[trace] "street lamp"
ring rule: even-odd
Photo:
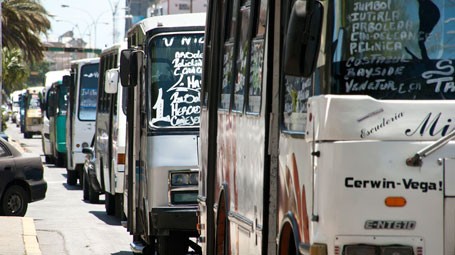
[[[117,1],[116,3],[112,4],[111,0],[108,0],[109,3],[111,8],[112,13],[113,25],[113,30],[112,34],[113,38],[113,44],[117,43],[116,42],[116,16],[118,7],[120,0]]]
[[[73,30],[75,26],[76,27],[79,33],[80,38],[83,39],[83,34],[82,34],[80,29],[78,25],[78,24],[72,22],[68,20],[62,19],[58,19],[58,18],[54,20],[57,22],[63,22],[68,23],[72,25],[73,25]]]
[[[99,15],[95,22],[95,20],[91,14],[87,11],[86,10],[74,7],[64,4],[62,4],[61,7],[64,8],[70,8],[81,11],[87,14],[91,20],[92,23],[87,26],[90,27],[93,23],[94,29],[94,46],[92,47],[96,48],[96,29],[97,23],[101,15]],[[84,32],[85,34],[85,31]]]

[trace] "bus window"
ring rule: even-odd
[[[233,110],[239,112],[243,111],[246,83],[248,75],[249,69],[249,65],[247,65],[249,57],[250,47],[250,22],[251,10],[250,1],[243,1],[242,5],[240,9],[239,32],[239,38],[237,48],[237,53],[235,65],[234,86]]]
[[[79,103],[79,119],[82,120],[92,121],[96,119],[97,92],[98,82],[98,70],[99,64],[86,64],[81,69],[81,77]]]
[[[261,0],[258,15],[257,15],[253,34],[255,34],[251,47],[251,53],[249,77],[248,100],[246,112],[253,113],[257,114],[260,112],[261,102],[262,84],[264,56],[264,40],[266,16],[267,1]]]
[[[204,36],[203,34],[178,34],[173,36],[163,35],[159,35],[152,38],[149,43],[151,64],[150,69],[149,85],[150,90],[149,95],[153,98],[149,101],[151,104],[150,108],[150,126],[154,128],[171,127],[199,127],[200,101],[200,93],[202,69],[202,55]]]
[[[224,8],[226,19],[231,21],[226,23],[230,26],[226,29],[227,34],[225,36],[224,50],[222,75],[220,105],[219,104],[220,109],[229,110],[231,101],[232,85],[234,82],[235,77],[233,76],[234,72],[233,67],[234,69],[233,61],[232,61],[235,55],[234,52],[234,39],[236,34],[238,14],[238,8],[239,0],[227,0],[224,4]]]
[[[28,105],[28,109],[40,109],[40,99],[38,94],[30,94],[32,95],[28,98],[29,100]]]
[[[291,76],[286,76],[285,79],[283,91],[284,98],[283,115],[284,129],[290,131],[303,132],[305,128],[306,124],[306,116],[307,110],[306,103],[310,96],[312,96],[311,90],[312,86],[312,80],[304,78]]]
[[[394,1],[384,2],[372,10],[361,1],[355,0],[346,0],[337,12],[346,12],[334,21],[334,37],[333,44],[336,50],[333,56],[334,70],[334,82],[331,89],[333,93],[346,94],[366,94],[378,99],[455,99],[455,87],[452,82],[455,71],[453,60],[454,36],[455,24],[453,20],[454,6],[449,2],[440,0],[428,1]],[[384,17],[387,12],[390,16]]]

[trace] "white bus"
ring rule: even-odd
[[[11,122],[18,124],[16,125],[18,128],[19,124],[18,126],[20,119],[20,98],[23,93],[25,93],[25,89],[21,89],[23,90],[18,90],[11,92],[10,97],[12,103],[11,116]]]
[[[207,0],[193,0],[189,1],[185,0],[157,0],[148,10],[148,15],[149,17],[153,16],[166,15],[178,14],[193,13],[199,13],[207,11]]]
[[[120,68],[122,86],[128,86],[127,129],[127,169],[125,173],[125,190],[127,205],[127,228],[133,236],[132,251],[152,254],[156,249],[159,254],[188,254],[189,246],[198,253],[201,251],[194,238],[198,236],[196,227],[197,221],[196,213],[197,209],[199,123],[200,105],[200,81],[202,72],[205,14],[186,14],[151,17],[140,22],[128,31],[128,49],[122,52]]]
[[[98,92],[98,99],[96,119],[95,146],[96,162],[95,166],[96,172],[96,180],[88,180],[87,184],[97,181],[97,184],[101,189],[105,195],[105,207],[108,215],[115,215],[119,217],[123,216],[123,195],[124,179],[125,157],[126,123],[126,104],[123,90],[128,90],[120,85],[119,76],[120,52],[126,48],[126,40],[125,42],[117,44],[103,50],[100,56],[100,72]],[[88,190],[89,194],[88,199],[93,201],[97,201],[96,195],[89,195],[97,192],[89,185]],[[85,175],[89,178],[94,175]]]
[[[45,74],[44,86],[43,99],[43,109],[42,113],[43,119],[43,126],[41,131],[42,139],[42,145],[43,153],[45,157],[45,163],[53,163],[54,161],[53,157],[54,157],[50,142],[50,138],[49,117],[47,111],[48,92],[51,87],[55,82],[63,80],[63,76],[70,74],[69,70],[57,70],[55,71],[50,71]]]
[[[67,130],[66,135],[67,157],[67,185],[76,185],[79,178],[81,185],[82,172],[85,159],[85,155],[82,153],[82,149],[89,146],[95,132],[96,109],[98,88],[99,66],[99,58],[90,58],[71,61],[71,76],[65,76],[64,81],[69,83],[69,97],[66,124]]]
[[[203,254],[380,255],[455,255],[455,165],[454,118],[455,98],[454,3],[447,0],[376,0],[372,1],[358,0],[328,1],[319,0],[227,0],[209,2],[204,58],[204,75],[201,94],[201,180],[199,189],[201,242]]]

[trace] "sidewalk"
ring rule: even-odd
[[[0,217],[0,254],[11,255],[41,255],[34,223],[32,218],[26,217]]]

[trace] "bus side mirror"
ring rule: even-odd
[[[321,33],[322,27],[323,7],[318,1],[310,0],[305,1],[301,0],[296,0],[291,11],[285,42],[284,73],[290,75],[308,77],[313,73],[315,69],[319,51]]]
[[[121,85],[126,87],[131,86],[135,86],[137,85],[138,73],[138,56],[137,51],[131,49],[121,50],[120,65],[120,75]]]
[[[119,81],[119,70],[117,69],[109,69],[111,70],[107,70],[105,76],[105,80],[104,89],[107,94],[113,94],[117,93]]]

